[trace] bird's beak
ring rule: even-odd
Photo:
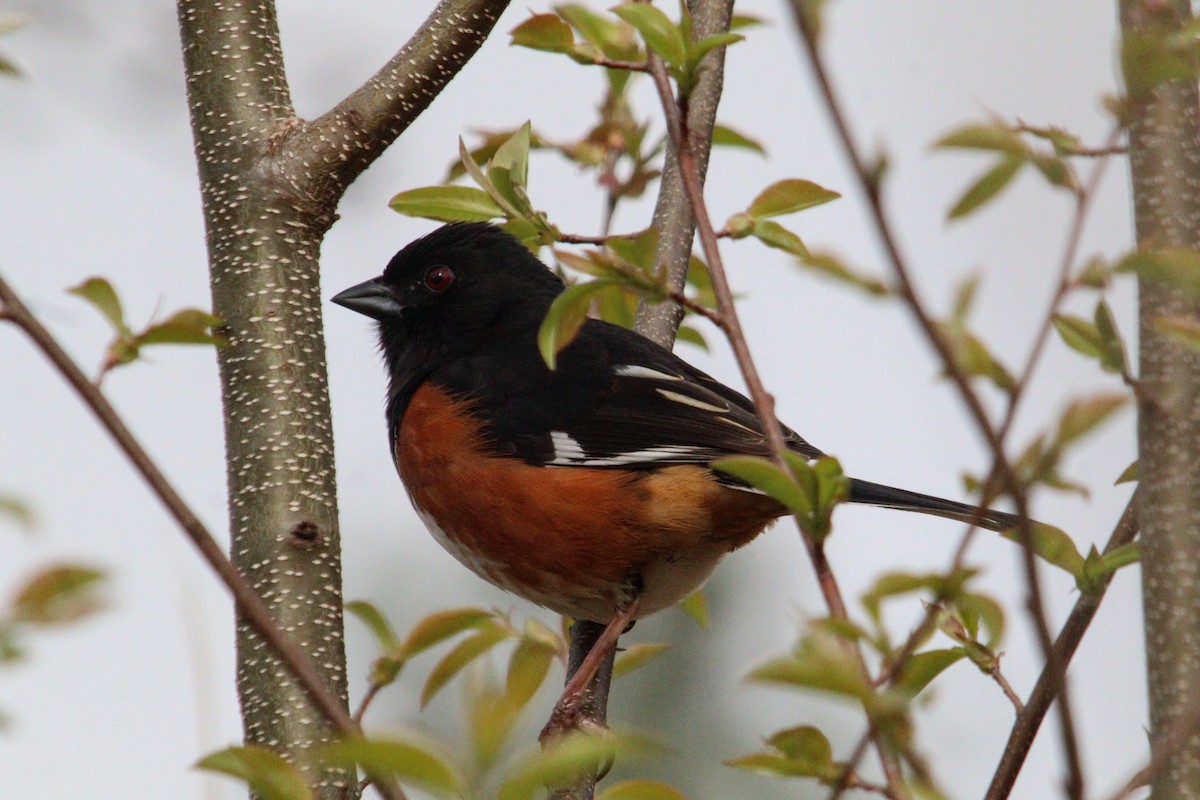
[[[344,290],[331,298],[332,302],[380,321],[399,316],[403,307],[389,288],[376,278],[364,282]]]

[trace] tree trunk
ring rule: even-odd
[[[307,653],[328,685],[345,703],[347,692],[343,632],[340,551],[333,447],[319,285],[319,247],[345,188],[423,111],[482,44],[507,0],[441,0],[416,34],[386,65],[335,108],[311,123],[295,117],[284,70],[273,1],[222,3],[180,0],[178,6],[189,102],[202,191],[214,310],[223,320],[230,344],[219,355],[225,427],[232,561],[270,607],[280,627]],[[321,798],[358,796],[354,772],[320,769],[311,747],[332,737],[333,728],[265,642],[250,627],[238,621],[238,688],[246,742],[270,747],[304,771]]]
[[[1137,511],[1142,533],[1142,566],[1152,750],[1157,767],[1152,774],[1152,794],[1158,800],[1200,797],[1200,735],[1192,725],[1200,708],[1200,503],[1200,355],[1170,339],[1155,325],[1159,316],[1180,317],[1200,323],[1200,299],[1194,294],[1145,277],[1139,279],[1139,501]],[[1200,103],[1194,78],[1140,86],[1137,69],[1146,65],[1126,62],[1126,77],[1132,115],[1129,138],[1136,230],[1140,250],[1172,248],[1200,249]],[[1192,19],[1187,1],[1122,0],[1119,13],[1126,42],[1142,37],[1163,41]]]

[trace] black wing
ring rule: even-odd
[[[557,370],[547,369],[532,341],[506,339],[469,358],[460,359],[436,371],[430,379],[460,396],[471,399],[496,450],[538,465],[651,469],[674,464],[705,464],[717,458],[738,454],[769,455],[769,447],[750,400],[645,338],[614,325],[594,320],[586,322],[576,340],[559,355]],[[811,459],[822,453],[780,423],[787,445]]]

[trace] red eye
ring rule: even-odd
[[[449,267],[443,265],[440,265],[429,268],[423,278],[424,285],[431,291],[438,293],[443,291],[449,287],[455,280],[455,276],[453,272]]]

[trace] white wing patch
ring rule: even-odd
[[[679,393],[660,388],[655,390],[666,399],[685,405],[705,411],[723,414],[727,413],[730,409],[728,405],[719,406]]]
[[[618,365],[614,367],[614,372],[617,376],[656,380],[679,381],[683,380],[682,377],[660,371],[647,367],[639,365]]]
[[[610,467],[659,461],[677,461],[684,457],[695,454],[701,457],[696,460],[704,460],[711,455],[705,449],[684,445],[666,445],[604,456],[590,455],[578,441],[565,432],[553,430],[550,434],[554,452],[554,458],[546,463],[550,465],[597,467]]]

